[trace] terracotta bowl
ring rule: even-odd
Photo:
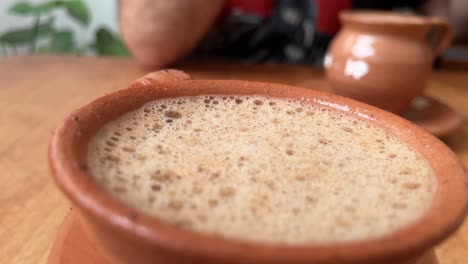
[[[374,107],[335,95],[308,89],[277,84],[229,80],[193,80],[186,74],[180,71],[168,70],[151,73],[137,80],[127,88],[99,98],[73,112],[54,133],[50,144],[49,161],[55,181],[79,211],[85,224],[86,234],[96,240],[102,254],[112,263],[311,263],[319,264],[410,263],[437,263],[433,257],[432,247],[453,233],[463,220],[467,209],[467,186],[462,164],[453,152],[436,138],[402,118]],[[375,239],[322,245],[312,244],[297,245],[267,244],[226,239],[180,229],[162,221],[129,208],[106,193],[95,183],[88,173],[85,158],[85,153],[88,140],[105,123],[150,101],[162,98],[182,96],[193,96],[201,94],[245,95],[254,94],[285,98],[310,98],[312,103],[334,108],[383,128],[408,144],[429,161],[437,177],[438,188],[432,205],[425,214],[413,223],[387,235]]]

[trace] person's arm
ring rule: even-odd
[[[134,57],[139,63],[146,67],[159,68],[167,66],[184,56],[194,48],[215,21],[223,6],[225,0],[119,0],[120,29],[123,40]]]

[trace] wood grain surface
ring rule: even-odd
[[[102,94],[126,87],[132,80],[144,74],[146,70],[139,68],[132,60],[87,57],[39,56],[8,57],[0,60],[0,263],[46,263],[49,248],[57,233],[59,227],[71,206],[51,180],[47,160],[47,146],[52,131],[70,111]],[[322,76],[321,72],[305,66],[258,66],[224,63],[190,62],[175,67],[186,71],[195,78],[244,79],[275,82],[312,87],[320,84],[315,80]],[[468,72],[465,67],[456,66],[434,73],[428,86],[428,94],[450,105],[465,116],[468,116]],[[441,264],[468,264],[468,220],[457,233],[438,247],[437,251]],[[461,127],[443,139],[459,156],[466,166],[468,162],[468,123],[465,119]]]

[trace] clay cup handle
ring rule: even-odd
[[[429,21],[430,28],[427,34],[427,39],[433,48],[434,52],[434,56],[436,56],[442,52],[442,51],[448,47],[453,38],[453,32],[451,27],[447,20],[442,18],[431,18]]]
[[[163,70],[151,72],[139,79],[140,81],[155,82],[164,82],[179,81],[190,80],[191,76],[186,73],[182,71],[171,69],[165,69],[167,70]]]
[[[167,70],[163,70],[151,72],[136,80],[131,83],[128,88],[131,89],[139,89],[142,87],[150,87],[154,88],[157,87],[157,84],[175,82],[191,80],[191,76],[186,73],[182,71],[170,69],[165,69]]]

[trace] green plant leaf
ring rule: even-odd
[[[77,21],[84,25],[88,25],[90,21],[91,17],[89,10],[85,4],[82,0],[72,0],[68,1],[65,1],[65,6],[68,14]]]
[[[21,2],[14,5],[9,9],[9,12],[16,15],[30,15],[32,14],[37,15],[50,12],[57,8],[62,7],[64,3],[63,1],[49,1],[49,2],[38,4],[33,4],[26,2]]]
[[[11,44],[19,44],[28,43],[32,40],[33,36],[33,30],[29,29],[26,29],[12,30],[5,33],[0,36],[0,42]]]
[[[53,33],[55,30],[53,26],[54,21],[54,17],[51,17],[44,22],[39,25],[38,30],[38,36],[42,36]]]
[[[52,52],[61,53],[73,53],[75,50],[75,46],[74,35],[72,31],[68,30],[62,30],[64,31],[59,31],[52,34],[50,44],[48,51]]]
[[[64,1],[51,1],[41,4],[37,5],[37,13],[47,13],[52,11],[55,9],[60,8],[64,6]]]
[[[0,42],[4,43],[13,44],[23,44],[28,43],[32,41],[34,37],[34,28],[25,28],[21,29],[12,30],[0,35]],[[38,26],[37,36],[40,37],[51,33],[54,31],[53,26],[53,17],[46,22],[42,23]]]
[[[97,54],[102,55],[112,56],[125,57],[129,57],[130,54],[125,46],[121,40],[117,37],[113,35],[110,31],[105,28],[99,28],[96,33],[96,41],[94,44]]]
[[[13,5],[9,10],[10,13],[18,15],[27,15],[33,13],[35,8],[34,7],[32,4],[25,2],[21,2]]]

